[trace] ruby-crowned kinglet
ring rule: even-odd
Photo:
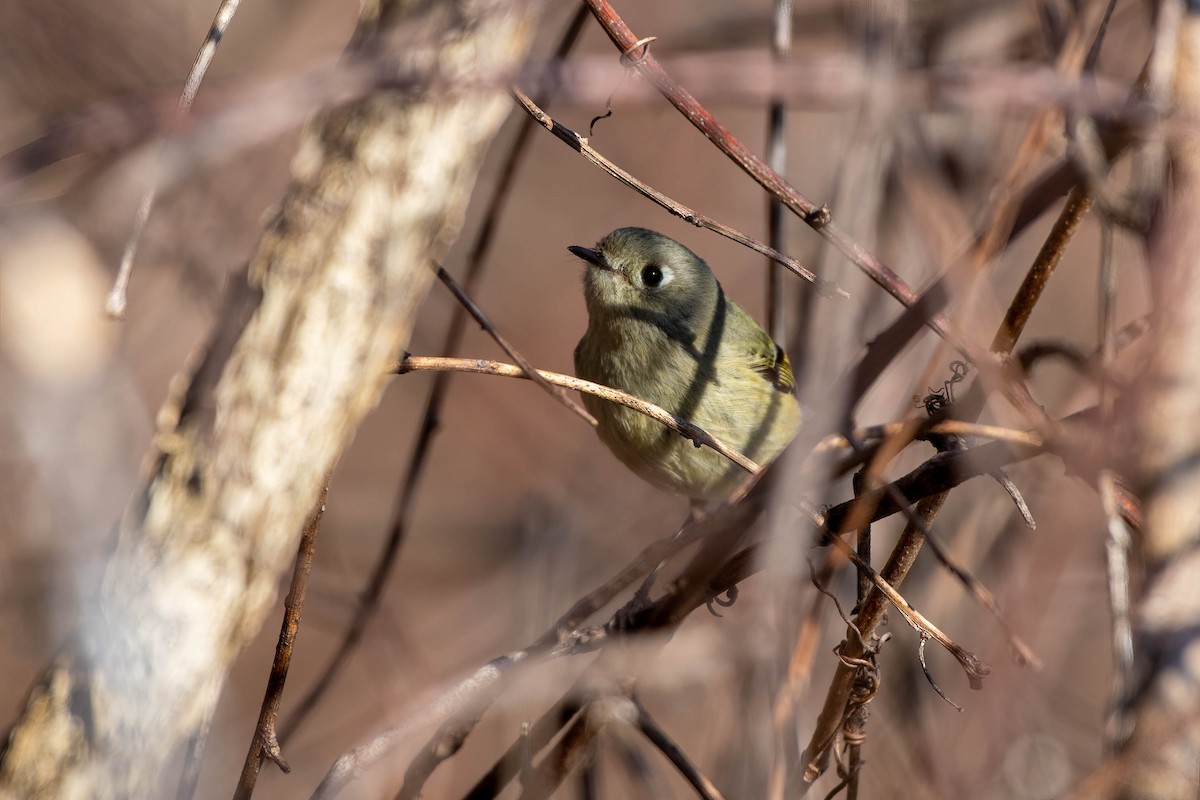
[[[658,405],[687,419],[764,466],[793,438],[800,424],[800,407],[794,395],[794,381],[787,355],[746,311],[728,299],[706,263],[681,244],[661,234],[631,226],[610,232],[592,249],[572,245],[568,250],[588,263],[583,288],[589,317],[588,327],[573,354],[579,377],[616,388]],[[584,404],[598,420],[598,436],[621,461],[642,478],[659,487],[700,501],[723,498],[746,474],[714,450],[702,448],[636,411],[584,394]]]

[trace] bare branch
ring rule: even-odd
[[[635,700],[637,711],[637,727],[671,762],[702,800],[725,800],[723,796],[712,781],[704,775],[686,754],[654,719],[643,705]]]
[[[563,389],[544,379],[538,372],[495,327],[491,321],[452,276],[442,267],[438,265],[437,274],[439,278],[479,324],[508,355],[515,361],[522,371],[524,376],[545,389],[549,394],[590,425],[594,427],[598,424],[595,418],[567,395]]]
[[[731,227],[693,210],[644,183],[603,156],[591,146],[586,138],[556,121],[535,104],[518,86],[511,89],[514,98],[537,122],[608,174],[683,220],[715,232],[765,255],[775,263],[782,265],[804,280],[817,285],[825,293],[846,298],[848,294],[834,285],[822,280],[794,259],[762,243]]]
[[[149,171],[149,184],[145,190],[136,212],[133,228],[127,239],[117,274],[105,304],[105,312],[112,318],[122,318],[127,304],[127,291],[138,246],[153,208],[158,188],[158,155],[154,165]],[[218,46],[240,5],[241,0],[222,0],[207,34],[196,56],[177,104],[176,113],[182,116],[190,111],[199,88],[215,55]]]
[[[290,772],[290,767],[282,755],[275,725],[297,635],[316,546],[316,539],[326,507],[328,479],[315,507],[304,525],[289,592],[285,600],[285,611],[273,662],[258,720],[234,795],[235,800],[248,800],[252,795],[263,761],[269,759],[285,773]]]
[[[632,409],[653,419],[695,443],[697,447],[704,444],[752,474],[757,474],[761,469],[757,464],[692,423],[655,405],[618,390],[581,379],[539,369],[539,375],[553,385],[587,393]],[[406,356],[395,368],[396,375],[419,371],[451,371],[529,379],[524,370],[514,365],[481,359]]]

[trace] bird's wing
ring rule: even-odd
[[[756,348],[752,355],[751,367],[773,385],[775,389],[786,394],[792,394],[795,389],[795,382],[791,366],[788,357],[781,347],[764,333],[763,343],[767,346],[761,349]]]
[[[759,374],[777,390],[788,395],[795,392],[795,382],[790,362],[786,353],[758,324],[747,312],[736,306],[737,310],[735,314],[748,334],[743,338],[747,343],[750,368]]]

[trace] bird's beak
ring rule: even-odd
[[[572,254],[594,266],[607,271],[616,272],[615,268],[609,264],[605,258],[599,251],[579,246],[572,245],[567,248]]]

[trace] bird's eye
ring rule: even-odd
[[[650,264],[643,268],[641,276],[644,285],[652,288],[657,287],[662,284],[664,275],[660,267],[654,264]]]

